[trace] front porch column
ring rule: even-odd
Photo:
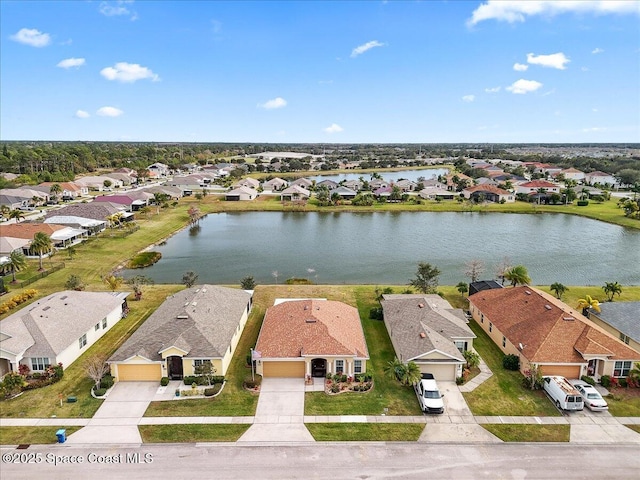
[[[305,359],[305,377],[307,377],[311,375],[311,363],[309,359]]]

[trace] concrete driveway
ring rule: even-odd
[[[304,425],[304,400],[305,392],[304,379],[292,378],[263,378],[260,390],[260,394],[253,424],[242,436],[237,442],[290,442],[313,441],[313,438]]]
[[[101,406],[86,426],[69,436],[66,443],[70,445],[85,444],[141,444],[142,440],[137,426],[149,405],[161,388],[157,382],[118,382],[113,388]]]

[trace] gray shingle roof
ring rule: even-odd
[[[405,294],[383,295],[382,304],[385,322],[398,357],[405,362],[418,357],[435,349],[460,361],[464,361],[462,354],[455,346],[454,341],[475,338],[474,334],[467,325],[463,312],[458,309],[453,309],[448,302],[437,295]]]
[[[46,219],[54,216],[74,216],[99,220],[105,220],[110,216],[121,211],[120,209],[109,203],[104,202],[80,203],[66,206],[60,209],[50,211],[45,216]]]
[[[123,361],[136,355],[140,355],[152,361],[159,361],[163,358],[159,352],[173,346],[177,347],[187,352],[185,357],[194,358],[221,358],[228,348],[242,316],[251,298],[251,294],[243,290],[207,285],[203,285],[181,291],[169,297],[165,301],[114,354],[108,361],[113,362]]]
[[[597,313],[590,309],[590,314],[598,317],[635,341],[640,342],[640,302],[607,302],[600,304],[601,312]]]

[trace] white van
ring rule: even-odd
[[[582,397],[578,391],[562,376],[543,376],[543,388],[555,404],[558,409],[572,411],[583,410],[584,406]]]

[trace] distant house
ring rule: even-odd
[[[445,200],[452,200],[460,195],[455,192],[447,190],[443,188],[435,186],[429,186],[421,190],[418,194],[421,198],[430,200],[434,200],[438,198]]]
[[[343,186],[340,186],[330,191],[330,195],[332,196],[335,194],[339,195],[342,199],[349,200],[353,199],[357,196],[358,192]]]
[[[565,180],[572,180],[578,182],[582,182],[585,178],[585,173],[577,169],[573,168],[567,168],[569,169],[564,169],[559,172],[556,176],[560,174],[564,175]]]
[[[316,188],[321,187],[325,187],[329,189],[329,190],[333,190],[339,186],[340,185],[336,182],[332,180],[327,179],[316,183]]]
[[[510,203],[515,202],[515,196],[510,192],[491,185],[477,185],[475,186],[466,188],[462,191],[464,198],[477,202],[484,201],[497,203],[501,202]]]
[[[519,286],[510,288],[484,290],[469,297],[470,311],[477,324],[484,330],[503,353],[517,355],[520,360],[520,371],[524,373],[533,363],[539,367],[543,375],[559,375],[572,379],[579,378],[583,375],[589,375],[598,380],[604,375],[626,377],[635,362],[640,361],[640,353],[634,350],[617,338],[553,296],[529,286]]]
[[[2,228],[2,236],[17,238],[21,238],[27,240],[32,241],[36,233],[42,232],[48,235],[51,239],[53,246],[59,249],[68,247],[79,243],[85,239],[88,235],[85,230],[62,225],[56,225],[44,223],[20,223],[5,225]],[[23,248],[23,253],[28,256],[33,257],[39,256],[39,254],[31,250],[30,244]]]
[[[147,169],[151,178],[155,178],[164,177],[168,176],[170,173],[170,169],[168,165],[158,162],[148,165]]]
[[[106,220],[98,220],[74,216],[68,216],[54,215],[44,220],[44,223],[58,225],[62,225],[78,229],[84,230],[88,236],[94,235],[106,229],[108,225]]]
[[[310,189],[314,184],[312,181],[306,178],[302,177],[295,180],[291,182],[290,186],[297,185],[302,187],[306,189]]]
[[[290,184],[285,180],[277,177],[262,183],[262,187],[264,192],[276,192],[282,190]]]
[[[87,186],[79,184],[75,182],[60,182],[57,184],[61,187],[61,192],[58,197],[64,200],[70,200],[84,196],[89,196],[89,190]],[[37,188],[42,189],[46,193],[50,195],[50,191],[51,187],[56,183],[54,182],[45,182],[40,184]]]
[[[400,180],[396,182],[395,182],[394,186],[398,187],[402,192],[411,192],[415,190],[417,186],[417,183],[410,180],[403,179],[405,180]]]
[[[595,172],[585,173],[585,183],[593,185],[598,184],[604,186],[606,185],[611,186],[617,186],[618,184],[617,180],[614,175],[609,174],[599,171],[593,171]]]
[[[385,324],[396,353],[397,358],[404,363],[411,361],[417,363],[422,373],[432,373],[437,380],[453,381],[462,376],[463,367],[466,362],[463,355],[464,351],[472,349],[473,339],[476,337],[467,324],[466,317],[461,309],[454,309],[448,302],[437,295],[415,294],[392,294],[383,296],[382,305]]]
[[[281,201],[293,201],[308,200],[311,195],[310,191],[298,185],[292,185],[285,189],[280,192],[280,197]]]
[[[251,177],[247,177],[247,178],[242,179],[235,183],[234,187],[236,188],[241,187],[247,187],[252,189],[256,189],[260,186],[260,182],[256,179]]]
[[[258,195],[258,191],[251,188],[245,187],[239,187],[229,191],[225,195],[225,199],[228,201],[247,201],[254,200]]]
[[[351,180],[343,182],[342,186],[358,192],[363,188],[363,184],[364,183],[359,180]]]
[[[119,321],[127,308],[126,299],[128,292],[95,292],[63,291],[52,294],[37,301],[9,316],[0,322],[0,377],[11,371],[17,372],[21,364],[28,366],[32,372],[43,372],[48,366],[62,363],[65,368],[70,365]]]
[[[341,302],[318,299],[297,300],[282,299],[276,301],[275,305],[267,309],[256,345],[257,364],[256,371],[264,377],[292,377],[296,378],[315,377],[323,377],[327,374],[340,372],[351,376],[366,372],[369,356],[364,334],[357,309]]]
[[[252,294],[247,291],[211,285],[202,285],[183,290],[167,298],[158,308],[111,357],[108,362],[117,381],[158,381],[163,377],[178,379],[195,374],[197,366],[209,361],[215,370],[215,375],[225,375],[245,326],[252,306]]]
[[[543,180],[534,180],[522,184],[516,185],[515,189],[516,193],[528,195],[533,193],[537,193],[540,189],[544,189],[548,193],[560,193],[560,185]]]
[[[129,192],[125,194],[104,195],[96,196],[93,201],[99,203],[103,202],[107,202],[123,206],[126,210],[131,212],[136,211],[143,207],[147,205],[148,201],[144,200],[138,199],[134,192]]]
[[[588,316],[595,324],[600,326],[610,333],[635,350],[640,352],[640,302],[605,302],[600,305],[600,312],[590,309],[588,312]]]
[[[111,187],[115,188],[119,188],[123,186],[122,181],[103,175],[104,176],[90,176],[80,177],[75,180],[75,183],[81,185],[89,190],[98,191],[102,191],[106,188],[104,182],[106,181],[111,183]]]
[[[134,213],[125,211],[126,207],[108,202],[92,202],[88,203],[80,203],[68,205],[58,209],[50,211],[45,215],[45,220],[57,216],[74,216],[103,221],[116,214],[120,215],[123,221],[129,221],[134,219]]]

